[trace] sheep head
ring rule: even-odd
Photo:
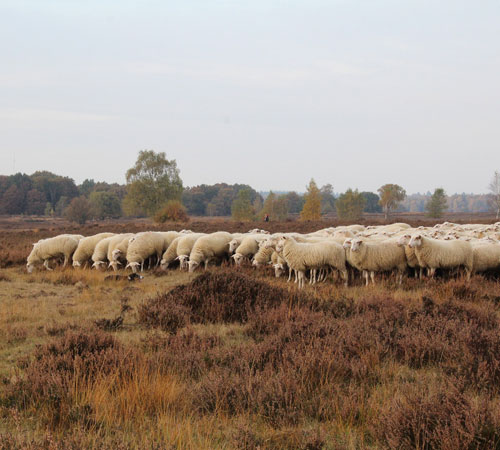
[[[417,234],[413,236],[412,237],[408,245],[409,245],[410,248],[414,248],[419,247],[423,244],[422,243],[423,238],[421,234]]]
[[[353,239],[351,243],[351,251],[354,252],[358,252],[361,248],[364,242],[362,239],[356,238],[357,239]]]

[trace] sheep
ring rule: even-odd
[[[36,264],[42,263],[46,270],[52,270],[49,266],[49,259],[62,256],[64,257],[63,267],[66,267],[73,254],[77,248],[80,240],[79,236],[71,235],[60,235],[55,237],[41,240],[33,245],[33,249],[32,250],[27,258],[27,272],[31,274]]]
[[[480,241],[472,244],[473,256],[473,272],[483,272],[489,270],[495,270],[500,268],[500,244],[496,243],[490,243],[486,241]]]
[[[275,249],[271,247],[265,247],[264,245],[260,245],[258,251],[254,256],[252,260],[252,265],[256,267],[258,267],[269,264],[271,262],[272,256],[275,252]]]
[[[98,242],[95,247],[91,258],[93,262],[92,267],[98,270],[106,267],[106,262],[108,253],[108,249],[111,239],[117,236],[112,236],[103,239]]]
[[[109,263],[108,267],[112,267],[114,271],[118,271],[118,266],[123,264],[117,259],[113,259],[113,255],[115,250],[117,246],[121,244],[124,239],[130,239],[135,235],[132,233],[123,233],[125,234],[120,234],[112,237],[108,245],[107,256]]]
[[[164,253],[163,252],[162,258],[160,264],[161,269],[166,270],[171,263],[177,259],[177,249],[179,241],[184,237],[182,236],[178,236],[180,237],[175,238]]]
[[[473,269],[473,264],[474,260],[472,247],[469,242],[459,240],[449,241],[442,241],[426,237],[421,234],[416,234],[412,236],[408,246],[415,249],[415,254],[421,267],[428,268],[429,277],[433,277],[437,268],[450,269],[457,268],[464,265],[467,276],[467,280],[469,280]]]
[[[182,238],[178,245],[177,252],[177,257],[180,263],[179,269],[184,270],[188,269],[188,262],[191,251],[197,240],[201,237],[207,235],[204,233],[194,233],[190,235],[182,237]]]
[[[380,242],[369,242],[362,238],[356,238],[351,240],[351,245],[349,259],[353,266],[362,272],[367,286],[369,282],[368,277],[369,273],[373,284],[375,284],[375,272],[386,271],[397,269],[399,273],[399,284],[401,284],[403,274],[406,270],[407,264],[404,249],[397,242],[388,240]]]
[[[144,263],[149,257],[157,257],[157,267],[161,261],[161,257],[164,252],[176,237],[180,236],[180,233],[176,232],[146,232],[138,234],[132,239],[129,242],[126,259],[127,259],[127,264],[126,268],[130,267],[134,273],[135,273],[140,265],[142,272],[144,269]]]
[[[423,276],[423,268],[419,264],[418,259],[415,253],[415,249],[408,245],[411,239],[411,234],[405,234],[400,236],[397,241],[400,246],[404,248],[406,258],[408,267],[414,269],[414,274],[415,278],[419,277],[421,280]]]
[[[249,235],[244,238],[241,243],[236,249],[232,257],[235,261],[238,266],[245,259],[251,259],[259,250],[259,242],[260,242],[268,238],[265,236],[267,235],[260,234],[256,235]]]
[[[130,237],[126,237],[121,240],[119,244],[116,245],[112,252],[112,262],[119,262],[121,263],[126,261],[126,255],[128,248],[129,243],[133,240],[135,239],[136,234],[132,234]]]
[[[216,232],[199,238],[195,243],[189,257],[189,272],[193,272],[203,261],[206,270],[210,261],[217,258],[227,257],[229,253],[229,244],[233,237],[230,233],[224,232]]]
[[[80,240],[77,248],[73,255],[73,267],[77,268],[78,267],[86,266],[91,259],[97,243],[104,239],[108,237],[114,236],[114,233],[103,232],[92,236],[86,237]]]
[[[309,269],[314,270],[325,267],[335,268],[341,272],[347,286],[348,280],[348,275],[345,263],[345,253],[342,247],[335,242],[325,240],[325,241],[314,243],[298,243],[292,236],[282,236],[277,244],[276,249],[278,253],[282,251],[283,257],[290,268],[296,271],[298,275],[298,280],[299,288],[304,288],[305,271]]]

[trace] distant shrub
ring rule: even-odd
[[[187,213],[185,208],[180,201],[176,200],[170,200],[156,213],[154,217],[154,221],[158,223],[163,223],[168,221],[177,222],[185,222],[189,220],[189,217]]]

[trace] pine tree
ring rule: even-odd
[[[428,216],[434,218],[438,218],[442,217],[443,213],[447,208],[447,200],[445,192],[443,188],[436,188],[433,194],[429,200],[426,205],[426,209],[428,213]]]
[[[302,210],[300,214],[300,220],[304,221],[309,220],[321,220],[321,196],[320,191],[313,178],[310,182],[307,188],[307,192],[304,196],[305,198],[305,202]]]

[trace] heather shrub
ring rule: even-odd
[[[179,200],[170,200],[159,210],[158,210],[154,216],[154,221],[157,223],[164,223],[168,221],[175,222],[187,222],[189,219],[186,209]]]
[[[375,422],[379,438],[391,448],[407,448],[452,450],[469,448],[482,449],[496,448],[500,445],[499,418],[497,408],[486,401],[474,400],[464,392],[458,379],[451,379],[446,383],[426,385],[412,385],[404,386],[404,391],[397,395],[382,411],[379,420]]]
[[[65,420],[70,420],[74,412],[72,398],[76,387],[82,383],[94,383],[101,377],[117,371],[122,373],[132,370],[134,357],[131,353],[118,344],[112,336],[97,330],[89,331],[68,331],[48,344],[37,348],[30,360],[24,361],[25,369],[23,376],[16,384],[10,387],[10,403],[19,407],[27,407],[31,405],[44,411],[49,424],[56,425]]]

